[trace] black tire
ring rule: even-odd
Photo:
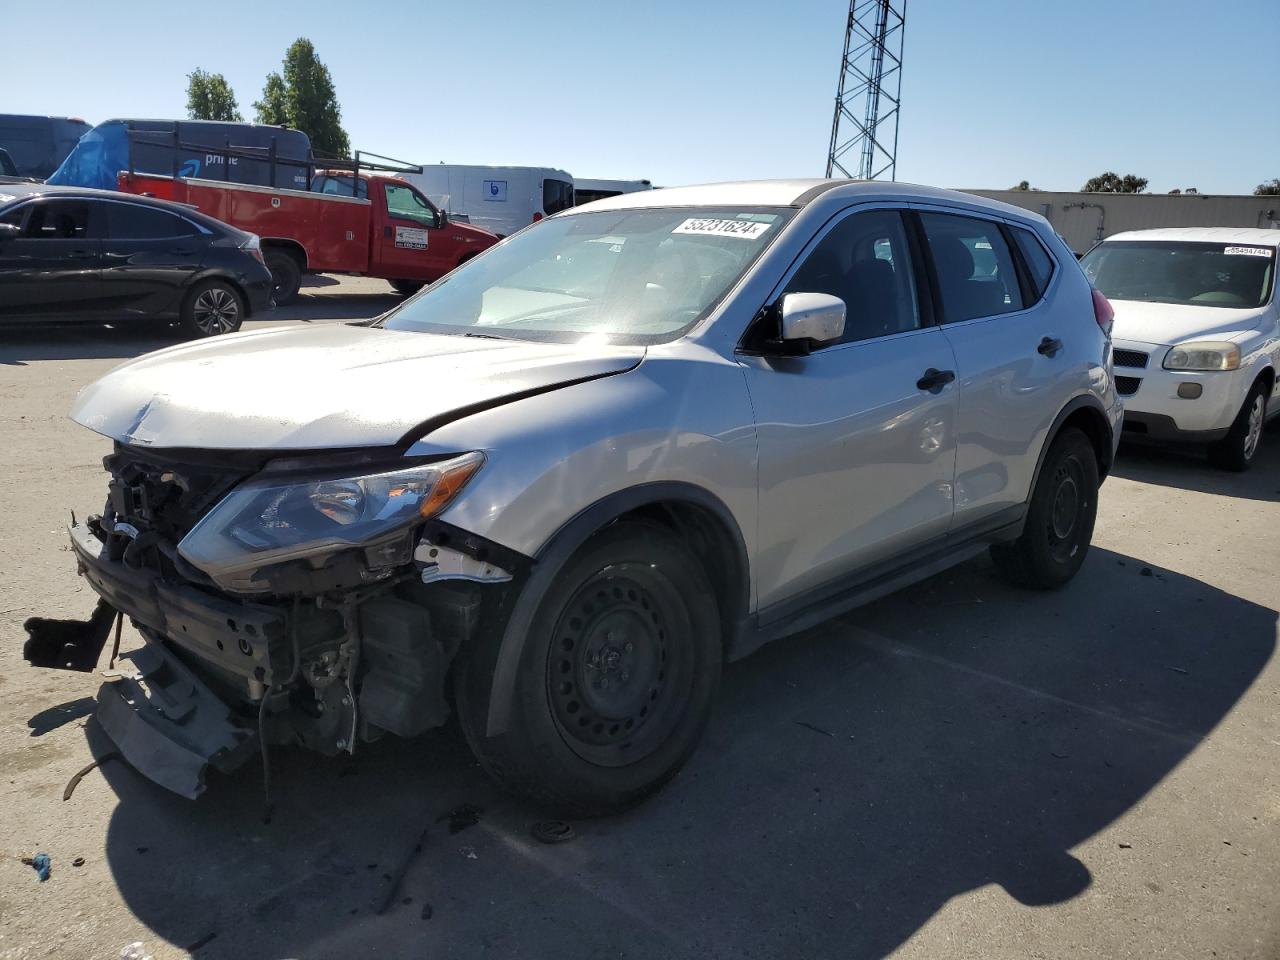
[[[399,280],[391,280],[390,283],[395,291],[405,297],[411,296],[419,291],[425,285],[422,281]]]
[[[240,329],[246,312],[244,300],[237,290],[228,283],[218,280],[204,280],[195,284],[184,299],[180,316],[180,325],[184,333],[190,337],[199,338],[235,332]]]
[[[1010,582],[1030,588],[1049,589],[1060,587],[1072,579],[1084,561],[1090,544],[1096,516],[1099,481],[1096,455],[1090,440],[1078,429],[1068,427],[1058,435],[1047,453],[1030,500],[1023,532],[1016,541],[992,545],[990,552],[998,570]]]
[[[500,638],[497,634],[464,657],[455,676],[459,717],[467,740],[486,771],[505,788],[567,817],[597,816],[626,809],[657,791],[677,773],[695,748],[710,715],[722,664],[720,622],[712,588],[701,566],[680,540],[664,527],[640,522],[619,522],[597,534],[563,565],[538,607],[520,659],[507,731],[498,737],[486,736],[487,695]]]
[[[302,277],[302,267],[294,255],[284,250],[269,248],[264,251],[264,261],[272,276],[272,298],[274,305],[279,306],[289,303],[298,295]]]
[[[1226,437],[1209,446],[1208,455],[1211,463],[1222,469],[1234,472],[1243,472],[1252,465],[1261,446],[1267,411],[1267,393],[1265,381],[1259,380],[1251,388]]]

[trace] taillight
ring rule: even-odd
[[[240,249],[244,250],[265,266],[265,262],[260,245],[260,238],[254,234],[250,234],[248,238],[240,245]]]
[[[542,212],[535,211],[533,215],[532,222],[537,222],[544,218]]]
[[[1110,335],[1114,316],[1114,309],[1106,297],[1097,288],[1092,288],[1092,296],[1095,319],[1098,325],[1106,334]]]

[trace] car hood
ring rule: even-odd
[[[1154,345],[1170,345],[1194,338],[1219,339],[1256,329],[1267,307],[1247,309],[1183,305],[1141,301],[1116,300],[1110,301],[1115,312],[1112,334],[1114,339],[1138,341]]]
[[[309,327],[295,326],[220,337],[164,349],[118,366],[80,392],[71,411],[72,420],[122,443],[149,447],[242,450],[292,450],[387,446],[410,441],[459,416],[569,384],[623,372],[636,366],[645,355],[642,347],[548,344],[400,331],[346,324]]]

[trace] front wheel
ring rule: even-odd
[[[1219,468],[1234,472],[1243,472],[1252,465],[1260,448],[1267,412],[1267,392],[1263,380],[1254,384],[1233,423],[1226,437],[1210,446],[1208,452],[1210,461]]]
[[[591,816],[620,811],[646,798],[673,777],[692,753],[708,720],[721,669],[720,622],[713,592],[701,565],[677,537],[661,526],[622,521],[597,534],[568,561],[542,599],[520,657],[510,718],[503,735],[487,737],[482,697],[474,694],[491,682],[493,656],[466,656],[458,675],[458,709],[465,735],[485,769],[506,788],[568,816]]]
[[[244,301],[238,292],[227,283],[217,280],[206,280],[196,284],[187,295],[183,303],[180,318],[182,330],[191,337],[205,337],[234,332],[240,329],[245,313]]]
[[[1097,511],[1098,466],[1092,443],[1079,429],[1067,428],[1058,435],[1047,453],[1030,500],[1022,534],[1012,542],[992,545],[990,552],[998,570],[1008,580],[1018,585],[1041,589],[1058,588],[1072,579],[1082,564],[1089,548]]]

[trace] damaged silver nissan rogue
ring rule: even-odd
[[[570,210],[516,234],[374,322],[265,329],[162,350],[118,367],[79,394],[71,417],[115,442],[104,511],[69,527],[78,570],[101,599],[89,622],[29,620],[26,658],[38,665],[92,670],[125,617],[146,642],[121,658],[99,693],[98,719],[123,756],[153,781],[191,798],[204,791],[207,766],[229,770],[269,744],[293,744],[333,756],[385,735],[415,737],[455,713],[483,768],[509,789],[579,815],[619,810],[657,790],[688,760],[708,719],[724,662],[989,549],[1000,571],[1028,587],[1059,587],[1077,572],[1090,544],[1099,484],[1112,463],[1121,410],[1112,381],[1108,306],[1043,219],[1015,207],[924,187],[840,181],[771,181],[637,192]]]

